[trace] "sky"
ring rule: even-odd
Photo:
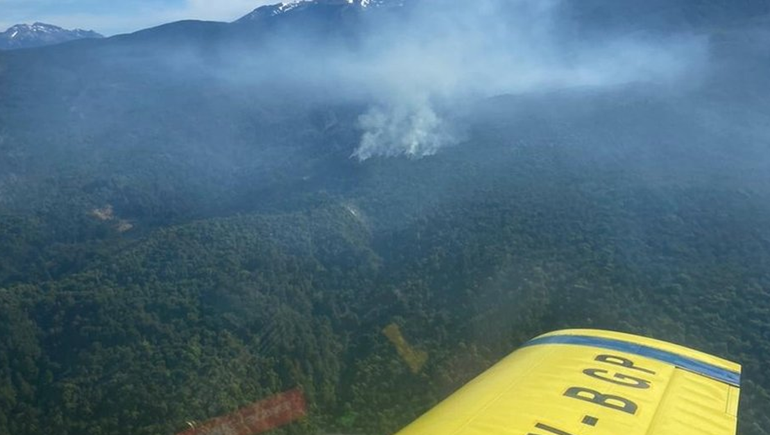
[[[80,28],[88,30],[94,30],[107,36],[134,31],[182,19],[195,19],[221,21],[232,21],[265,4],[281,3],[279,0],[98,0],[0,0],[0,32],[15,24],[41,22],[57,25],[66,28]]]

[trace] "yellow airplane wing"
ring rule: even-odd
[[[673,344],[626,334],[593,330],[567,330],[544,335],[534,339],[465,386],[396,435],[736,435],[741,367],[737,364],[700,352]]]

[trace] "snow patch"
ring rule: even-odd
[[[307,2],[306,0],[299,0],[301,1],[289,2],[283,2],[273,11],[273,15],[278,15],[289,11],[298,7]]]

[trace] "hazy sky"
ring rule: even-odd
[[[106,35],[130,32],[180,19],[198,19],[224,21],[231,21],[244,15],[259,6],[266,4],[280,3],[280,0],[0,0],[0,31],[18,23],[30,23],[38,21],[57,25],[67,28],[80,28],[97,31]]]

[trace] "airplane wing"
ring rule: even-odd
[[[396,435],[736,435],[741,369],[740,365],[697,351],[669,343],[621,333],[592,330],[567,330],[544,335],[534,339],[465,386]]]

